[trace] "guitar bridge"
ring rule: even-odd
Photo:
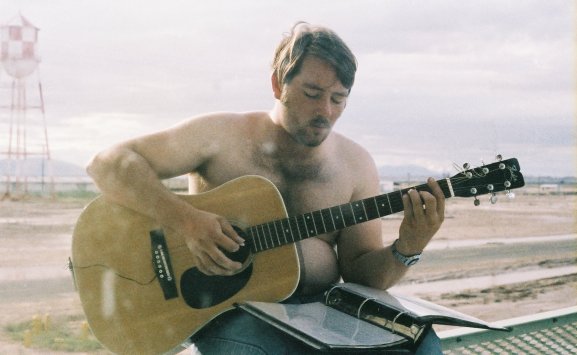
[[[159,229],[150,231],[152,258],[153,268],[158,279],[166,301],[167,300],[178,297],[178,293],[175,278],[170,260],[170,255],[168,251],[164,234],[162,230]]]

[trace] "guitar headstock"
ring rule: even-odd
[[[519,188],[525,185],[524,178],[520,171],[520,166],[517,159],[511,158],[475,168],[469,168],[468,164],[464,164],[464,170],[450,178],[453,190],[455,196],[464,197],[475,197],[487,194],[493,194],[491,202],[496,202],[495,195],[497,192],[506,191],[510,196],[514,195],[509,190]],[[474,204],[478,205],[479,201],[476,199]]]

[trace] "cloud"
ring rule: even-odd
[[[241,1],[175,1],[162,3],[153,1],[111,1],[31,0],[24,2],[7,0],[3,10],[8,13],[21,11],[40,28],[41,72],[45,90],[48,123],[53,144],[85,146],[83,139],[90,135],[95,150],[124,137],[120,132],[137,132],[172,125],[184,118],[204,112],[228,110],[232,111],[267,110],[272,104],[269,80],[269,66],[275,45],[295,21],[302,20],[326,25],[336,30],[358,55],[360,68],[346,112],[336,128],[370,148],[372,154],[381,157],[386,150],[415,161],[426,155],[425,165],[445,166],[446,162],[461,159],[460,153],[486,157],[505,146],[528,151],[574,144],[565,134],[560,139],[559,130],[573,133],[575,97],[573,2],[563,0],[543,1],[477,1],[439,0],[426,2],[361,0],[357,2],[321,0],[312,2],[303,0],[279,3],[261,0]],[[113,134],[90,134],[85,130],[107,126]],[[563,149],[562,160],[572,161],[575,153]],[[118,120],[127,120],[126,127],[118,127]],[[367,139],[367,135],[378,135],[375,141]]]

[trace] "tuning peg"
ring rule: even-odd
[[[515,193],[511,192],[512,191],[508,191],[507,190],[506,195],[510,200],[515,198]]]
[[[501,162],[503,158],[501,154],[497,154],[495,158],[497,162]]]
[[[490,198],[491,205],[492,204],[496,204],[498,200],[498,198],[496,194],[494,193],[493,192]]]
[[[480,200],[475,196],[474,204],[475,206],[479,206],[480,204]]]
[[[470,168],[470,164],[468,163],[464,163],[463,166],[464,169],[467,170]]]

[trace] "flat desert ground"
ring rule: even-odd
[[[568,307],[577,305],[577,198],[575,194],[559,195],[530,194],[518,189],[516,198],[511,200],[501,195],[498,203],[494,205],[481,196],[481,206],[473,206],[473,199],[447,199],[446,219],[442,228],[427,248],[420,263],[412,267],[402,282],[394,287],[394,291],[416,296],[452,308],[488,321],[494,321]],[[75,316],[81,320],[83,316],[82,309],[67,267],[74,225],[87,200],[73,199],[50,200],[44,199],[28,199],[19,201],[0,200],[0,354],[22,354],[53,353],[45,350],[28,349],[11,339],[4,331],[7,325],[29,320],[36,315],[49,314],[53,317]],[[395,239],[403,214],[383,218],[383,233],[385,242],[390,243]]]

